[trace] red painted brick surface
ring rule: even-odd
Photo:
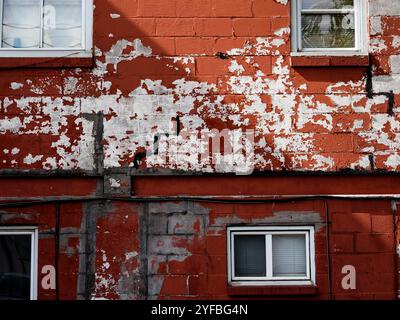
[[[223,128],[215,120],[223,122],[224,127],[231,130],[250,129],[255,131],[257,145],[254,169],[261,171],[279,170],[306,171],[372,170],[397,171],[400,163],[397,156],[399,149],[395,134],[399,130],[396,58],[400,53],[397,43],[398,15],[384,15],[373,11],[371,19],[380,23],[378,31],[375,24],[371,31],[370,64],[367,57],[290,57],[290,5],[273,0],[213,0],[137,1],[95,0],[93,41],[97,49],[94,58],[81,62],[68,59],[49,61],[6,59],[0,72],[0,82],[2,106],[0,110],[0,168],[8,170],[79,170],[96,172],[93,141],[95,118],[86,115],[102,112],[105,116],[103,143],[105,168],[125,168],[131,165],[135,154],[147,146],[142,138],[149,131],[161,131],[179,114],[184,128],[197,132]],[[173,171],[219,171],[212,162],[201,166],[188,158],[176,165],[166,160],[162,164],[147,158],[140,168],[147,170],[158,167]],[[368,80],[366,67],[372,65],[373,98],[366,94]],[[145,112],[141,114],[132,100],[143,98],[143,92],[147,99],[142,101]],[[390,107],[389,90],[394,92],[394,105]],[[139,121],[134,124],[124,118]],[[240,102],[232,99],[240,95]],[[380,78],[387,74],[392,78]],[[126,97],[135,97],[125,102]]]
[[[150,297],[164,299],[229,299],[241,297],[256,297],[266,299],[273,297],[323,299],[375,299],[394,298],[396,289],[396,252],[390,201],[382,200],[359,201],[355,200],[327,200],[329,227],[326,226],[326,206],[323,200],[305,201],[252,203],[195,203],[193,220],[185,211],[189,207],[183,202],[175,202],[174,206],[160,202],[154,202],[150,207],[157,229],[148,230],[147,260],[151,286]],[[55,204],[1,208],[1,222],[10,225],[39,225],[39,271],[45,265],[54,265],[57,251],[59,291],[39,289],[39,299],[75,299],[79,297],[117,299],[142,299],[143,273],[143,239],[140,235],[145,207],[137,203],[113,202],[63,203],[60,207],[60,245],[57,249],[55,228],[57,221]],[[257,221],[269,222],[274,216],[284,212],[291,213],[293,220],[299,214],[316,213],[318,221],[315,240],[317,281],[315,290],[307,289],[297,290],[269,288],[230,290],[227,281],[227,251],[226,226],[238,221],[251,224]],[[353,265],[357,271],[357,289],[345,291],[340,284],[343,278],[342,268],[347,265]],[[89,297],[80,289],[85,281],[82,271],[82,263],[88,258],[93,260],[94,283],[89,292]],[[257,182],[257,178],[249,178],[248,183],[242,185],[256,187],[263,182]],[[204,187],[209,183],[205,180],[200,184]],[[94,242],[87,237],[95,234]],[[168,222],[160,217],[168,217]],[[287,181],[291,178],[280,178]],[[39,283],[42,276],[39,272]],[[183,178],[182,185],[186,184]]]
[[[321,199],[309,200],[246,202],[248,196],[260,199],[283,196],[394,195],[400,193],[398,176],[392,175],[372,175],[376,171],[397,173],[399,169],[400,94],[398,90],[400,45],[399,34],[400,18],[398,12],[379,13],[380,29],[371,31],[369,57],[332,57],[316,58],[290,57],[290,5],[276,0],[95,0],[93,41],[95,47],[93,59],[0,59],[0,201],[19,202],[19,206],[0,207],[0,225],[36,225],[39,230],[39,299],[145,299],[227,299],[253,296],[264,299],[280,297],[320,299],[394,299],[398,294],[398,269],[399,257],[398,212],[390,200]],[[277,292],[268,288],[232,292],[227,284],[226,227],[233,224],[269,224],[275,215],[289,212],[288,220],[313,212],[319,219],[316,237],[317,288]],[[246,177],[212,176],[190,176],[194,173],[216,173],[222,170],[213,163],[197,163],[192,148],[183,152],[183,162],[173,163],[173,151],[163,159],[149,152],[139,164],[140,173],[183,173],[187,176],[135,176],[123,197],[190,196],[242,197],[241,203],[175,202],[134,203],[121,199],[114,201],[103,198],[107,179],[102,171],[138,173],[133,167],[135,158],[153,144],[155,134],[168,134],[178,117],[182,129],[200,134],[214,129],[251,130],[255,132],[255,172],[344,172],[343,175],[295,176],[271,175]],[[40,286],[41,268],[46,265],[58,265],[58,290],[45,290]],[[357,271],[357,289],[345,291],[341,285],[344,265],[353,265]],[[372,176],[345,175],[349,171],[368,173]],[[372,69],[372,79],[368,79],[367,64]],[[26,203],[50,199],[47,203]],[[371,80],[373,92],[368,92]]]

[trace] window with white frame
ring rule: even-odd
[[[93,0],[0,0],[0,24],[1,28],[0,33],[1,42],[0,53],[0,57],[49,57],[90,56],[92,49],[93,9]]]
[[[37,299],[37,246],[38,236],[36,228],[28,227],[0,227],[0,300],[33,300]]]
[[[228,271],[229,283],[233,285],[315,285],[314,239],[314,228],[301,226],[291,227],[258,227],[249,226],[245,227],[228,227]]]
[[[356,53],[363,54],[367,54],[367,15],[366,11],[367,1],[363,0],[294,0],[292,3],[292,45],[294,53],[309,54],[333,54],[337,53],[342,54],[352,54]]]

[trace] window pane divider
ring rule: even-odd
[[[272,251],[272,235],[270,234],[266,234],[265,238],[266,242],[266,275],[267,279],[273,278],[273,270]]]
[[[303,52],[315,52],[316,50],[319,51],[325,51],[329,53],[330,52],[339,52],[337,51],[346,52],[353,52],[358,49],[356,48],[358,47],[352,47],[338,48],[334,47],[336,48],[307,48],[303,49]]]
[[[310,234],[308,231],[305,235],[306,239],[306,270],[307,278],[309,278],[311,277],[310,272],[310,250],[311,252],[310,243]]]
[[[1,5],[0,12],[0,21],[1,25],[0,30],[0,48],[4,47],[3,46],[3,29],[4,9],[4,0],[0,0],[0,7]]]
[[[231,246],[230,251],[229,251],[231,255],[230,256],[231,259],[230,264],[230,271],[233,279],[234,278],[236,277],[235,272],[236,274],[235,258],[234,254],[235,252],[235,243],[234,245],[235,239],[235,233],[232,232],[231,235],[231,240],[230,244]]]
[[[298,6],[295,8],[297,9],[296,12],[297,30],[297,36],[296,34],[297,39],[297,43],[298,51],[302,51],[302,40],[301,42],[302,36],[302,19],[301,10],[303,3],[302,5],[302,0],[299,0]]]
[[[82,8],[81,28],[81,48],[86,48],[86,27],[87,29],[86,22],[86,0],[82,0],[81,2]]]
[[[41,13],[40,20],[41,18],[40,25],[40,35],[39,44],[39,48],[43,48],[43,44],[44,38],[43,40],[44,34],[43,36],[44,32],[44,0],[40,0],[40,4],[41,8],[40,9]]]
[[[304,14],[340,14],[353,13],[356,11],[353,9],[301,9],[301,13]]]
[[[362,16],[362,11],[358,1],[354,1],[354,4],[355,8],[359,13],[358,15],[354,14],[354,18],[355,34],[355,45],[357,50],[359,50],[361,47],[361,29],[362,31],[360,16]]]

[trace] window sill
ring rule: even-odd
[[[94,60],[92,56],[88,57],[37,57],[0,57],[0,69],[29,68],[93,68],[94,64]]]
[[[369,59],[369,55],[359,55],[356,54],[352,55],[344,55],[340,56],[336,55],[291,55],[291,66],[294,67],[367,67],[370,63]]]
[[[272,296],[307,296],[314,295],[318,294],[318,287],[314,286],[229,286],[227,289],[228,295],[233,296],[267,296],[265,295]]]

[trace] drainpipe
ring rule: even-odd
[[[60,203],[56,203],[55,206],[56,217],[55,232],[55,260],[54,265],[56,273],[55,278],[55,292],[57,302],[59,299],[59,264],[60,244]]]
[[[394,282],[395,280],[394,288],[396,288],[396,299],[400,301],[400,295],[399,276],[399,271],[400,273],[399,266],[399,254],[400,252],[397,241],[398,237],[398,229],[399,219],[397,215],[397,202],[393,200],[391,203],[392,212],[393,216],[394,236],[395,254],[395,273]]]
[[[333,300],[332,283],[332,277],[331,272],[332,268],[331,264],[331,260],[330,239],[330,230],[329,211],[329,207],[328,200],[324,198],[325,215],[326,235],[327,233],[326,239],[327,237],[327,246],[326,244],[327,249],[328,269],[328,275],[329,295],[329,300]]]

